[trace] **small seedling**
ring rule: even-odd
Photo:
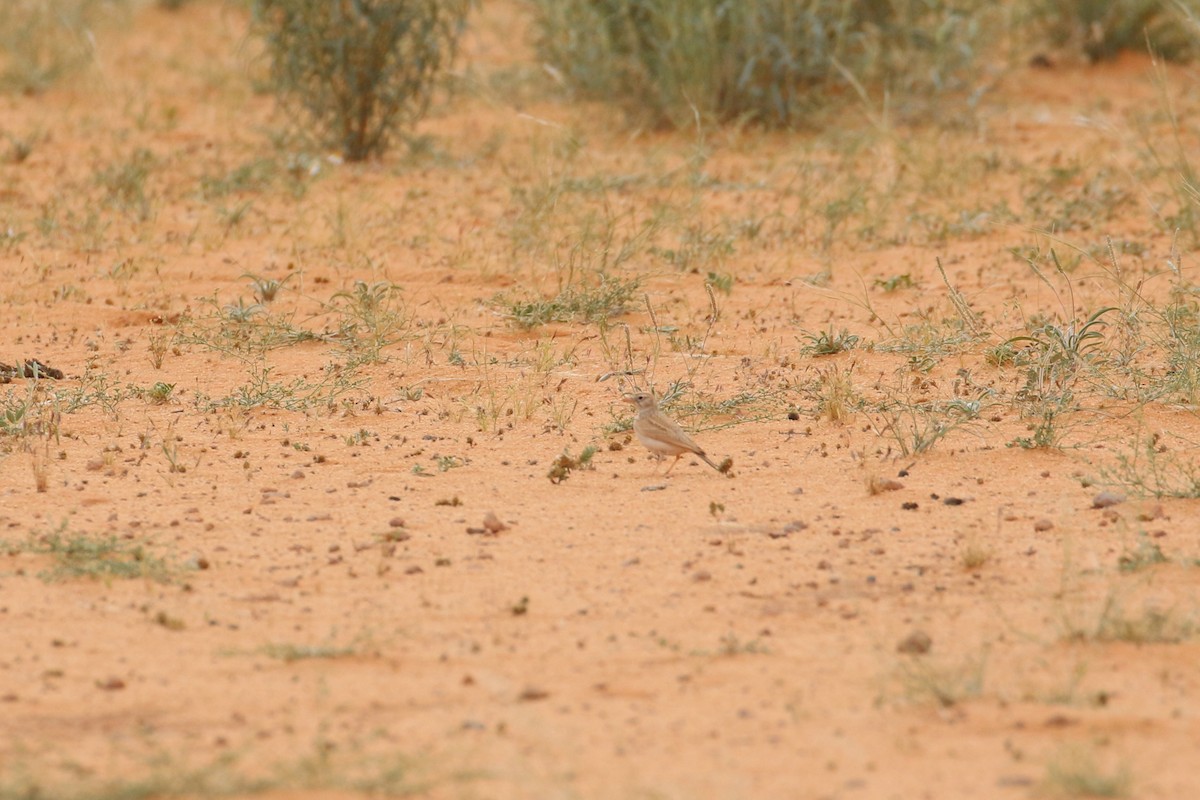
[[[552,483],[558,484],[566,480],[574,470],[594,468],[591,463],[593,457],[597,451],[596,446],[588,445],[583,449],[578,457],[574,457],[565,452],[556,458],[548,472],[548,476]]]
[[[1158,564],[1166,563],[1170,560],[1165,556],[1158,544],[1152,541],[1144,535],[1139,537],[1137,546],[1122,553],[1118,560],[1118,566],[1121,572],[1136,572]]]
[[[1090,753],[1074,750],[1068,750],[1059,754],[1048,764],[1044,785],[1045,793],[1051,796],[1063,796],[1073,798],[1123,798],[1129,796],[1133,779],[1127,767],[1122,767],[1113,772],[1107,772],[1100,768]]]
[[[97,537],[67,532],[67,525],[64,521],[56,530],[34,536],[21,549],[34,553],[46,554],[54,558],[54,567],[38,576],[48,582],[78,577],[100,578],[105,580],[142,578],[160,581],[169,580],[172,569],[165,561],[150,554],[144,546],[113,537]]]
[[[269,303],[275,299],[279,291],[288,280],[296,274],[292,273],[281,280],[266,278],[248,273],[242,276],[251,280],[251,287],[257,301],[262,304]]]
[[[164,404],[170,400],[175,384],[162,382],[155,383],[147,393],[147,396],[150,401],[157,404]]]
[[[378,436],[375,433],[365,428],[360,428],[359,430],[344,437],[344,441],[347,446],[369,446],[370,442]]]
[[[733,633],[727,633],[721,637],[720,643],[717,651],[719,655],[729,657],[746,654],[763,654],[768,652],[765,646],[757,639],[743,641]]]
[[[352,656],[356,654],[356,650],[352,647],[343,647],[311,645],[277,644],[268,644],[261,647],[261,652],[269,657],[289,663],[300,660],[317,659],[334,659]]]
[[[909,273],[903,273],[884,279],[876,279],[873,284],[886,293],[894,292],[902,289],[913,288],[916,284]]]
[[[705,282],[714,289],[726,295],[731,295],[733,286],[735,280],[733,275],[728,273],[720,273],[711,271],[707,273]]]
[[[845,352],[857,346],[860,338],[844,329],[836,332],[832,325],[828,330],[812,333],[803,333],[802,338],[810,343],[801,347],[802,353],[814,356],[826,356]]]
[[[171,345],[173,336],[163,333],[154,333],[149,336],[148,343],[150,354],[150,363],[156,370],[161,369],[167,353]]]

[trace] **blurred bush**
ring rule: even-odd
[[[1146,52],[1148,48],[1166,59],[1183,61],[1195,57],[1200,43],[1195,27],[1188,24],[1188,17],[1200,10],[1199,0],[1035,0],[1035,17],[1040,17],[1048,27],[1051,40],[1056,45],[1079,51],[1093,62],[1115,58],[1122,51]]]
[[[63,76],[90,63],[94,52],[93,29],[109,17],[128,10],[122,0],[0,0],[0,89],[28,93],[43,91]]]
[[[973,83],[977,47],[987,28],[985,11],[997,5],[980,0],[589,0],[534,0],[539,56],[572,87],[588,96],[619,101],[635,117],[657,124],[686,125],[696,116],[723,121],[745,119],[770,126],[793,127],[804,123],[807,114],[841,92],[881,89],[900,99],[951,90]]]
[[[326,146],[337,147],[347,160],[358,161],[384,152],[395,132],[415,123],[427,110],[439,76],[455,55],[469,0],[253,0],[255,27],[265,42],[272,87],[283,106],[303,120],[302,125]]]

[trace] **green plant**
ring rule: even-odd
[[[731,294],[735,279],[732,274],[723,272],[709,271],[706,276],[705,282],[716,290],[721,292],[727,296]]]
[[[820,371],[816,389],[817,404],[816,413],[832,422],[839,423],[847,422],[863,403],[853,383],[853,366],[843,370],[835,364],[831,369]]]
[[[967,657],[959,665],[938,665],[926,657],[920,656],[900,661],[897,666],[897,676],[906,696],[910,702],[933,702],[942,707],[949,708],[965,700],[980,696],[983,692],[987,651],[975,657]]]
[[[575,457],[566,452],[557,457],[553,463],[548,473],[548,477],[552,483],[558,484],[566,480],[574,470],[595,469],[592,460],[597,451],[596,446],[588,445],[580,452],[579,456]]]
[[[357,649],[353,647],[340,647],[329,645],[299,645],[284,643],[273,643],[262,646],[261,652],[268,657],[289,663],[301,660],[320,659],[335,659],[353,656],[357,654]]]
[[[344,441],[347,446],[368,446],[372,440],[378,440],[377,434],[365,428],[359,428],[357,431],[344,437]]]
[[[897,274],[885,279],[875,279],[873,285],[879,288],[886,293],[891,293],[901,290],[915,287],[916,283],[909,273]]]
[[[1048,763],[1043,785],[1046,795],[1086,798],[1121,798],[1129,796],[1132,788],[1132,776],[1127,767],[1122,767],[1114,772],[1107,772],[1100,767],[1091,753],[1075,748],[1071,748],[1059,753]]]
[[[3,250],[8,251],[15,249],[20,243],[26,239],[28,234],[17,229],[15,223],[11,222],[0,222],[0,246]]]
[[[1126,642],[1140,644],[1176,643],[1194,638],[1199,630],[1193,615],[1182,614],[1173,609],[1147,605],[1138,612],[1127,612],[1116,593],[1110,593],[1092,623],[1078,623],[1064,619],[1065,637],[1069,641],[1092,642]]]
[[[1115,466],[1102,468],[1101,473],[1102,480],[1135,496],[1160,498],[1164,497],[1193,498],[1200,497],[1200,468],[1185,455],[1172,452],[1159,434],[1153,434],[1142,439],[1140,434],[1128,451],[1117,454]]]
[[[161,448],[168,463],[168,472],[172,474],[185,474],[188,470],[187,466],[180,461],[180,456],[178,446],[178,439],[173,439],[167,438],[162,441]]]
[[[105,191],[108,204],[115,208],[133,213],[138,220],[145,221],[151,216],[150,199],[146,191],[146,182],[155,163],[155,158],[151,152],[144,148],[138,148],[125,160],[99,170],[95,173],[95,181]]]
[[[261,304],[255,303],[247,305],[244,299],[239,297],[236,303],[228,304],[221,309],[221,316],[230,322],[241,325],[249,322],[256,316],[266,313],[266,308]]]
[[[81,534],[68,534],[65,521],[55,530],[32,536],[21,548],[28,552],[50,555],[54,562],[53,568],[39,576],[48,581],[80,577],[89,577],[107,580],[143,578],[162,582],[170,579],[173,569],[166,561],[153,555],[142,545],[112,536],[94,537]]]
[[[383,755],[370,754],[363,746],[338,747],[319,733],[310,749],[264,764],[258,752],[223,753],[214,760],[198,762],[187,754],[155,749],[144,762],[121,772],[119,778],[99,778],[81,769],[75,760],[62,759],[63,763],[6,764],[5,774],[0,775],[0,797],[4,800],[31,800],[35,798],[66,800],[147,800],[151,798],[212,798],[274,795],[336,794],[379,797],[403,797],[430,792],[429,779],[418,779],[420,759],[391,751]],[[476,773],[466,773],[450,777],[449,783],[464,783],[477,779]]]
[[[1027,335],[1013,337],[1003,343],[1011,347],[1018,344],[1028,344],[1033,351],[1032,356],[1025,354],[1035,369],[1033,384],[1039,386],[1060,386],[1069,382],[1081,365],[1094,358],[1096,349],[1104,342],[1106,322],[1103,317],[1117,308],[1105,307],[1093,313],[1082,324],[1073,320],[1066,324],[1045,323]]]
[[[827,331],[809,332],[802,333],[802,338],[809,343],[801,347],[801,353],[816,356],[824,356],[837,354],[853,349],[861,339],[844,328],[840,331],[836,331],[832,323]]]
[[[221,225],[224,236],[228,236],[230,232],[244,221],[253,206],[253,201],[247,200],[228,206],[218,204],[215,210],[217,218]]]
[[[30,93],[43,91],[66,74],[89,63],[93,56],[93,44],[89,33],[121,4],[106,3],[102,0],[5,0],[0,6],[0,90]]]
[[[747,641],[743,641],[732,631],[721,636],[716,654],[721,657],[733,657],[741,655],[754,655],[770,653],[769,649],[757,638]]]
[[[254,0],[255,26],[265,42],[273,88],[285,107],[306,117],[322,143],[339,148],[346,160],[359,161],[384,152],[396,130],[410,126],[426,113],[438,77],[453,59],[469,0]]]
[[[0,408],[0,433],[10,436],[22,436],[31,432],[31,422],[33,415],[29,413],[34,403],[34,399],[32,393],[22,400],[11,394],[4,398],[3,404]]]
[[[975,43],[982,30],[984,2],[905,2],[901,0],[535,0],[538,51],[573,87],[589,95],[619,100],[636,119],[684,127],[698,120],[750,120],[773,126],[797,126],[837,88],[851,87],[851,96],[882,88],[901,98],[954,86],[973,66]]]
[[[916,403],[905,400],[894,399],[885,403],[879,410],[880,424],[871,423],[878,435],[886,435],[896,442],[902,455],[908,456],[921,454],[930,450],[940,441],[955,430],[971,423],[979,415],[979,404],[971,401],[954,401],[943,403]]]
[[[519,328],[529,329],[553,322],[605,323],[612,317],[625,313],[640,286],[639,278],[624,279],[612,277],[601,273],[592,281],[583,280],[563,286],[555,296],[547,298],[538,297],[527,299],[497,297],[493,302],[505,309],[506,316]]]
[[[335,293],[328,307],[344,316],[339,328],[339,335],[362,360],[369,362],[383,361],[382,349],[398,340],[407,319],[399,286],[388,281],[367,282],[356,280],[351,290]]]
[[[158,404],[164,404],[170,400],[175,384],[158,381],[145,394],[151,402]]]
[[[237,302],[219,306],[215,300],[210,301],[214,311],[209,315],[197,318],[187,317],[181,320],[173,338],[173,343],[180,345],[194,345],[225,354],[258,353],[315,340],[331,341],[334,337],[295,326],[284,317],[273,314],[261,303],[248,303],[240,296]]]
[[[226,173],[220,175],[204,174],[200,180],[200,192],[206,200],[220,199],[231,194],[265,190],[281,167],[275,161],[268,159],[258,159],[238,166]]]
[[[1061,445],[1065,434],[1063,418],[1075,410],[1073,393],[1065,392],[1047,397],[1029,397],[1018,392],[1019,396],[1027,400],[1022,406],[1022,416],[1034,421],[1027,423],[1031,435],[1016,437],[1010,444],[1027,450],[1056,448]]]
[[[173,337],[164,333],[151,333],[148,337],[148,348],[150,352],[150,362],[154,369],[161,369],[167,352],[171,346]]]
[[[1139,538],[1136,547],[1126,549],[1118,559],[1118,566],[1121,572],[1136,572],[1158,564],[1165,563],[1169,560],[1162,551],[1158,544],[1152,541],[1143,534]]]
[[[266,278],[248,273],[242,276],[250,279],[252,289],[258,303],[263,304],[273,301],[284,284],[297,273],[292,272],[282,279]]]
[[[1114,59],[1120,52],[1130,50],[1143,51],[1147,48],[1165,58],[1173,60],[1188,60],[1196,54],[1198,42],[1195,33],[1187,30],[1186,19],[1188,7],[1170,0],[1045,0],[1035,3],[1035,14],[1040,18],[1053,42],[1058,45],[1078,49],[1092,62]]]

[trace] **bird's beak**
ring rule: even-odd
[[[624,395],[622,398],[625,402],[636,405],[637,401],[632,395]]]

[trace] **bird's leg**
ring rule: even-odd
[[[667,469],[665,473],[664,472],[664,477],[670,474],[671,471],[674,467],[679,461],[682,456],[678,454],[675,459]]]

